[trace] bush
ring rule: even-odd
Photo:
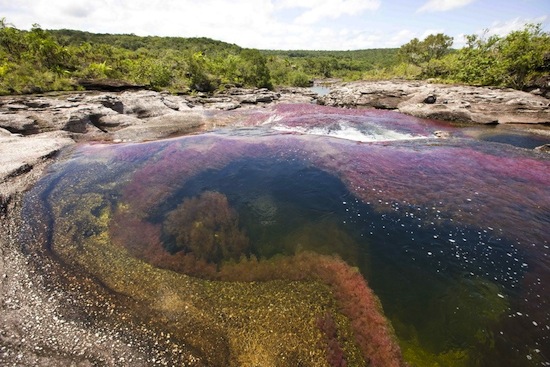
[[[311,78],[306,74],[304,72],[298,71],[294,71],[296,72],[292,72],[289,76],[288,81],[291,86],[298,87],[310,87],[312,84]]]

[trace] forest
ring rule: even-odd
[[[115,80],[173,93],[213,92],[232,86],[271,89],[284,86],[307,87],[315,80],[334,78],[346,81],[392,79],[416,79],[450,83],[499,86],[523,89],[535,80],[550,75],[550,34],[543,31],[541,24],[530,24],[503,37],[487,34],[466,36],[466,45],[458,50],[453,48],[453,38],[443,34],[429,35],[424,40],[414,39],[398,48],[339,51],[261,50],[241,48],[237,45],[205,38],[160,37],[154,36],[142,37],[131,34],[98,34],[74,30],[44,30],[37,23],[29,30],[19,30],[4,18],[0,18],[0,95],[36,93],[77,90],[82,89],[82,80]]]

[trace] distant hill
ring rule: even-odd
[[[191,52],[203,51],[203,52],[224,50],[234,52],[239,52],[242,48],[236,45],[204,37],[185,38],[181,37],[138,36],[133,34],[102,34],[76,30],[62,29],[60,30],[48,30],[61,45],[68,46],[79,46],[84,43],[99,44],[107,44],[112,46],[126,49],[131,51],[135,51],[141,48],[152,50],[156,50],[169,49],[181,51],[193,51]]]
[[[204,37],[193,37],[189,38],[179,37],[139,36],[132,34],[110,34],[94,33],[76,30],[62,29],[60,30],[48,30],[61,45],[79,46],[84,43],[105,44],[126,49],[131,51],[135,51],[141,48],[153,50],[171,49],[181,51],[204,52],[213,51],[218,52],[222,50],[239,53],[243,48],[237,45]],[[388,66],[396,63],[398,48],[380,48],[371,49],[340,51],[296,50],[260,50],[261,53],[267,56],[276,56],[294,59],[317,58],[328,58],[360,60],[365,64]]]
[[[314,58],[318,57],[342,59],[346,59],[361,60],[366,63],[369,63],[373,65],[394,65],[397,61],[397,55],[399,48],[379,48],[375,49],[368,49],[356,50],[338,51],[316,50],[261,50],[262,53],[266,55],[273,55],[291,58]]]
[[[542,31],[542,24],[528,25],[522,30],[511,32],[507,37],[470,35],[466,46],[459,50],[451,50],[452,38],[443,34],[430,35],[421,41],[415,38],[399,48],[334,51],[294,50],[261,50],[244,48],[237,45],[203,37],[194,38],[149,36],[143,37],[132,34],[101,34],[75,30],[45,30],[36,25],[30,30],[19,30],[0,17],[0,94],[35,93],[57,90],[81,89],[98,81],[109,80],[118,85],[132,85],[174,92],[213,92],[233,86],[256,88],[272,88],[282,86],[306,87],[312,85],[313,80],[339,79],[344,81],[399,78],[410,79],[429,79],[452,83],[503,86],[519,89],[540,89],[542,93],[547,93],[547,80],[550,69],[550,33]]]
[[[368,72],[374,73],[395,66],[398,62],[398,49],[375,49],[340,51],[290,50],[253,50],[260,53],[254,57],[244,48],[237,45],[202,37],[189,38],[179,37],[138,36],[133,34],[101,34],[75,30],[64,29],[47,31],[61,46],[76,48],[88,46],[94,49],[93,54],[102,55],[106,54],[119,55],[114,59],[128,58],[133,60],[145,58],[149,60],[156,59],[166,65],[174,65],[188,69],[178,77],[185,84],[189,84],[180,76],[195,74],[197,80],[191,82],[191,86],[205,84],[210,88],[226,83],[257,85],[255,76],[251,78],[246,68],[250,69],[257,74],[259,69],[253,65],[266,65],[267,71],[259,72],[264,80],[261,84],[304,86],[310,85],[312,79],[337,78],[348,80],[360,79]],[[130,80],[151,84],[148,80],[139,77],[139,72],[131,75]],[[193,59],[192,54],[200,54],[203,58]],[[187,60],[183,64],[174,60],[179,58]],[[112,68],[114,63],[106,60],[107,65]],[[173,75],[166,79],[174,80]],[[105,60],[99,56],[98,61]]]

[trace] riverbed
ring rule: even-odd
[[[323,340],[315,326],[317,314],[330,314],[337,322],[343,360],[356,361],[368,359],[353,342],[353,320],[323,281],[296,283],[295,271],[276,268],[250,279],[227,273],[252,271],[254,263],[295,264],[290,260],[309,253],[341,260],[350,268],[357,269],[380,302],[381,310],[397,339],[402,359],[411,365],[470,366],[538,366],[550,364],[550,257],[550,161],[548,154],[531,149],[549,141],[544,135],[483,127],[476,129],[379,110],[349,110],[304,104],[280,105],[269,110],[241,113],[238,125],[195,135],[149,142],[114,144],[88,143],[69,148],[23,199],[21,240],[25,251],[42,253],[70,271],[85,274],[102,289],[121,298],[116,302],[144,304],[140,312],[129,306],[131,317],[154,324],[158,331],[176,336],[178,346],[210,363],[245,363],[254,349],[267,361],[311,365],[327,360],[325,347],[314,347],[313,357],[303,357],[309,346]],[[276,338],[262,334],[265,327],[276,328],[275,335],[288,337],[288,344],[277,346]],[[301,314],[291,304],[311,308]],[[180,293],[169,284],[188,289],[190,293]],[[290,362],[283,362],[293,349],[296,354]],[[258,297],[268,300],[251,308]],[[301,324],[303,333],[288,326]],[[255,342],[246,346],[243,337]],[[211,306],[200,305],[208,299]]]

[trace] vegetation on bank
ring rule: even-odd
[[[421,41],[415,38],[398,49],[377,49],[350,51],[280,51],[245,49],[235,45],[206,38],[144,37],[128,34],[118,35],[100,34],[71,30],[45,30],[35,24],[30,31],[19,30],[2,18],[0,22],[0,94],[32,93],[61,90],[81,89],[77,81],[83,79],[114,79],[145,86],[153,89],[180,92],[196,91],[211,92],[231,85],[247,87],[270,88],[277,86],[309,86],[314,79],[338,78],[347,81],[369,79],[433,79],[443,82],[454,82],[478,85],[506,86],[520,89],[536,78],[550,73],[550,34],[542,31],[541,25],[527,25],[523,30],[512,32],[505,37],[482,35],[466,35],[466,46],[458,50],[452,49],[453,39],[445,34],[430,35]]]

